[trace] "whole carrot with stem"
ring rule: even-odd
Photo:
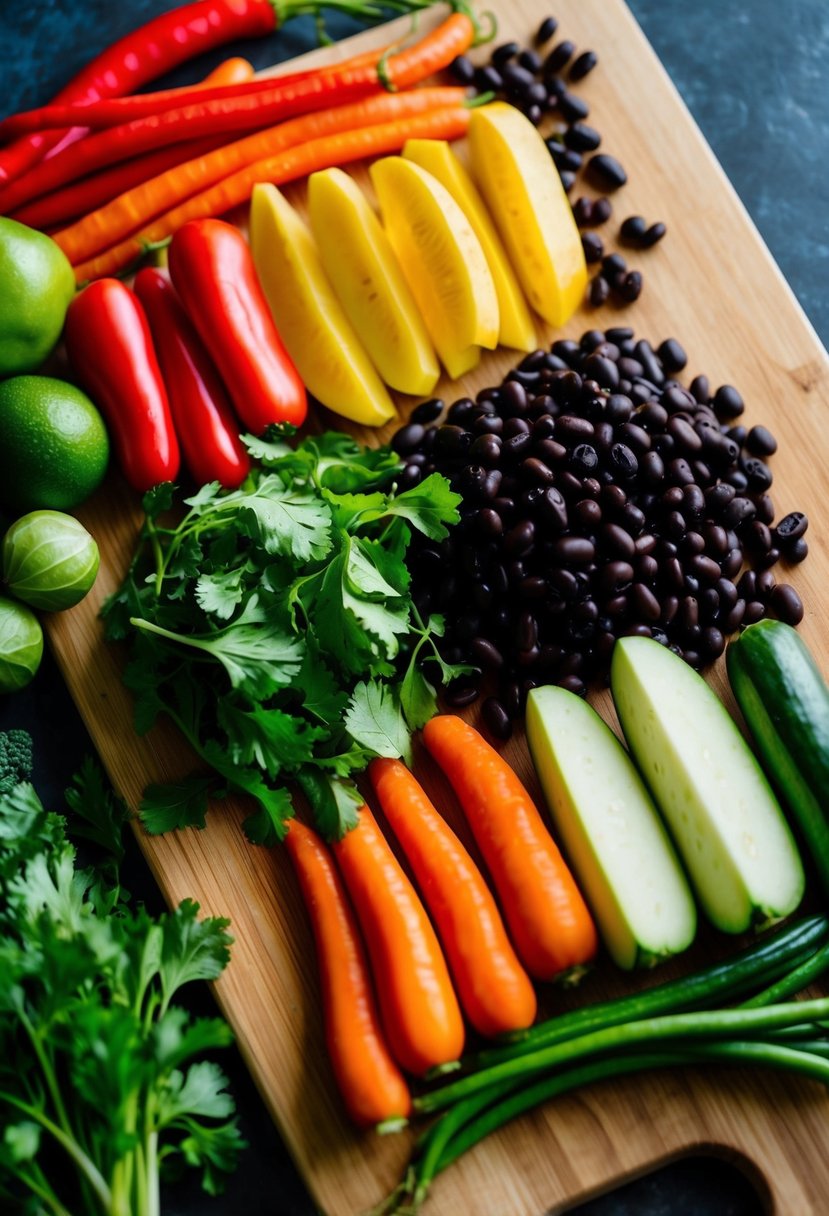
[[[189,144],[176,144],[113,166],[40,198],[16,211],[11,217],[29,226],[44,229],[57,227],[90,212],[124,192],[186,160],[198,157],[222,144],[224,137],[215,135]],[[194,92],[202,91],[221,83],[250,80],[254,71],[253,66],[240,56],[222,62],[198,84],[192,87]]]
[[[375,64],[337,68],[285,85],[278,82],[261,94],[193,104],[116,126],[89,136],[79,144],[39,164],[30,173],[7,186],[0,194],[0,207],[4,213],[85,174],[153,148],[213,134],[243,134],[304,113],[321,110],[382,91],[384,85]],[[473,39],[475,26],[466,14],[456,13],[415,45],[389,58],[384,71],[389,87],[397,89],[408,88],[449,64]]]
[[[408,138],[457,139],[468,129],[470,111],[464,107],[437,110],[313,140],[257,162],[233,174],[157,218],[139,232],[75,267],[76,279],[79,283],[124,271],[147,251],[148,247],[165,240],[186,222],[195,218],[218,216],[249,200],[254,185],[261,181],[282,184],[299,179],[317,170],[349,163],[399,150]],[[400,94],[401,102],[409,94]]]
[[[73,263],[82,262],[112,245],[199,191],[206,189],[237,171],[266,157],[273,157],[285,149],[301,145],[309,139],[374,125],[392,117],[397,118],[463,104],[464,90],[459,87],[414,90],[404,94],[384,94],[318,113],[301,116],[189,160],[178,166],[174,172],[163,172],[133,188],[55,235],[54,239]]]
[[[464,1029],[461,1013],[438,939],[421,902],[381,832],[368,806],[360,807],[357,824],[332,846],[338,866],[355,908],[371,961],[384,1028],[393,1054],[403,1069],[420,1076],[430,1069],[457,1060],[464,1047]]]
[[[352,908],[328,848],[312,830],[294,819],[289,822],[285,845],[293,865],[313,928],[319,969],[327,1050],[335,1079],[350,1117],[364,1128],[397,1118],[405,1119],[411,1111],[411,1099],[405,1079],[391,1055],[382,1031],[365,951]]]
[[[548,980],[583,968],[594,956],[599,945],[593,921],[572,876],[530,796],[513,770],[474,728],[455,715],[441,714],[430,720],[423,729],[425,745],[446,774],[457,795],[491,875],[514,945],[526,969],[537,979]]]
[[[538,1004],[530,979],[515,954],[494,899],[469,853],[430,801],[413,775],[398,759],[377,758],[369,765],[369,776],[386,819],[395,834],[412,869],[443,945],[462,1007],[471,1024],[486,1037],[527,1028],[534,1020]]]

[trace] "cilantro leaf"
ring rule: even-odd
[[[147,785],[139,809],[139,816],[144,827],[151,834],[160,834],[169,830],[191,826],[204,829],[208,802],[208,794],[214,782],[214,777],[193,775],[176,782]]]
[[[291,770],[311,760],[315,743],[326,735],[326,729],[274,707],[256,706],[250,711],[241,709],[228,700],[223,700],[218,706],[218,719],[227,734],[234,763],[246,766],[256,764],[273,779],[283,769]]]
[[[251,519],[247,526],[269,554],[290,556],[301,562],[323,558],[330,548],[331,512],[326,503],[310,493],[287,491],[281,477],[273,474],[262,479],[255,492],[244,495],[240,505],[242,520]]]
[[[244,590],[242,583],[245,572],[243,566],[201,574],[195,583],[194,594],[197,602],[204,612],[224,620],[230,619],[243,598]]]
[[[226,918],[214,917],[198,920],[199,905],[191,900],[185,900],[173,912],[164,914],[160,919],[163,936],[159,973],[165,1009],[174,994],[185,984],[198,980],[215,980],[229,963],[229,948],[234,940],[226,931],[230,923]]]
[[[298,774],[299,783],[314,812],[316,824],[325,839],[332,841],[340,839],[358,823],[358,812],[364,801],[355,786],[350,782],[330,777],[309,767]]]
[[[352,694],[345,717],[345,727],[351,737],[375,755],[396,758],[402,757],[411,762],[411,741],[402,712],[400,700],[388,685],[372,681],[358,683]]]
[[[155,520],[158,516],[171,509],[174,499],[175,485],[167,480],[154,486],[143,495],[142,502],[143,510],[150,521]]]
[[[419,730],[433,717],[437,710],[437,701],[436,690],[427,679],[413,654],[412,659],[404,677],[399,686],[399,698],[406,724],[411,731]]]
[[[416,486],[391,498],[381,512],[383,516],[391,515],[403,517],[415,528],[433,540],[443,540],[448,534],[447,525],[457,524],[461,518],[457,509],[463,498],[451,489],[448,480],[441,474],[433,473]]]
[[[101,768],[91,757],[87,756],[64,794],[65,800],[74,817],[70,825],[71,836],[85,839],[99,846],[119,862],[124,858],[123,831],[130,818],[129,810],[122,799],[116,798],[104,777]]]

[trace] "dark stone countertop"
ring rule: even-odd
[[[829,210],[827,203],[829,148],[829,89],[825,80],[829,55],[829,10],[823,0],[796,0],[784,5],[768,0],[744,0],[726,5],[716,0],[628,0],[633,11],[679,89],[822,340],[829,344]],[[4,59],[0,82],[0,115],[43,103],[91,56],[119,36],[170,5],[166,0],[135,0],[127,8],[104,0],[30,0],[26,6],[0,0],[0,40]],[[237,1053],[225,1057],[250,1149],[223,1197],[210,1199],[189,1183],[165,1191],[164,1216],[313,1216],[313,1207]],[[763,1210],[747,1183],[725,1163],[691,1157],[578,1209],[582,1216],[752,1216]],[[30,688],[0,700],[0,730],[19,725],[32,731],[37,745],[37,782],[44,799],[55,803],[81,757],[93,749],[49,655]],[[207,67],[233,52],[247,55],[258,67],[296,54],[312,45],[314,24],[304,17],[270,39],[242,44],[211,54]],[[127,886],[151,906],[158,907],[159,897],[137,849],[130,850]],[[336,16],[329,24],[333,36],[343,37],[359,26]],[[212,1001],[206,989],[194,997],[194,1006],[209,1011]],[[191,78],[182,70],[169,84]]]

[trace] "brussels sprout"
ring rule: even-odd
[[[74,517],[57,511],[39,510],[23,516],[10,527],[4,539],[2,554],[3,580],[9,592],[32,607],[48,611],[56,611],[70,608],[83,599],[93,585],[99,565],[99,554],[97,544],[87,530]]]
[[[43,652],[43,634],[37,618],[26,606],[13,600],[0,596],[0,693],[14,692],[28,684],[38,670]]]

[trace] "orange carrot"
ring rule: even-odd
[[[248,200],[255,184],[263,181],[281,184],[304,177],[314,171],[388,153],[398,151],[408,138],[455,139],[463,135],[468,127],[470,112],[466,107],[436,110],[396,121],[315,139],[275,156],[258,161],[192,197],[179,206],[159,217],[138,233],[75,267],[76,280],[81,282],[121,272],[140,257],[148,244],[164,240],[190,219],[222,215]],[[393,94],[388,100],[402,99],[410,94]]]
[[[322,990],[326,1043],[334,1075],[350,1117],[361,1126],[371,1126],[395,1117],[405,1118],[411,1110],[411,1094],[383,1036],[363,945],[350,903],[328,849],[314,831],[291,819],[285,843],[296,873],[314,932]]]
[[[451,781],[489,870],[513,941],[524,966],[537,979],[545,980],[584,965],[594,956],[598,945],[596,931],[584,901],[534,803],[513,770],[473,727],[454,715],[438,715],[425,725],[423,735],[426,745]]]
[[[491,1036],[528,1027],[535,1018],[537,1004],[534,989],[508,938],[496,903],[472,858],[444,819],[440,816],[413,775],[399,760],[380,758],[372,761],[368,772],[386,819],[394,832],[413,871],[445,951],[464,1013],[480,1034]]]
[[[55,240],[73,264],[88,260],[185,200],[247,166],[314,139],[442,108],[462,105],[465,93],[460,87],[415,90],[400,94],[383,94],[363,101],[292,119],[219,148],[207,155],[199,155],[134,187],[55,235]]]
[[[393,1055],[404,1069],[419,1076],[435,1066],[456,1060],[463,1050],[464,1032],[462,1017],[443,955],[434,930],[416,892],[397,861],[368,807],[361,806],[357,825],[332,847],[365,939],[375,981],[383,1023]]]
[[[472,44],[476,35],[476,28],[470,16],[463,12],[455,12],[417,43],[390,57],[386,62],[386,78],[393,87],[400,89],[409,87],[445,68],[459,55],[463,54]]]

